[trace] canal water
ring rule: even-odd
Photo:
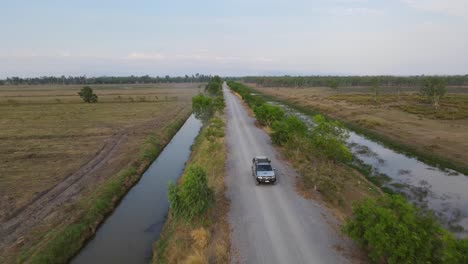
[[[127,194],[114,211],[99,228],[95,236],[70,263],[75,264],[116,263],[149,263],[151,256],[153,242],[158,239],[168,211],[169,205],[167,198],[167,189],[169,181],[175,182],[183,171],[191,151],[191,146],[201,127],[202,123],[192,115],[189,118],[143,175],[139,181]]]
[[[449,169],[441,169],[437,167],[429,165],[414,158],[390,149],[379,143],[371,140],[350,130],[347,144],[360,166],[364,165],[371,168],[371,177],[376,177],[386,187],[405,196],[407,199],[421,208],[432,210],[442,225],[451,231],[458,237],[468,237],[468,176]],[[298,117],[311,127],[314,126],[311,117],[283,104],[276,102],[269,102],[283,108],[288,114],[292,114]]]

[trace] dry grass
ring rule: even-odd
[[[355,125],[362,126],[377,134],[385,137],[397,144],[409,146],[419,153],[429,153],[456,163],[459,168],[465,166],[468,159],[468,112],[468,88],[457,90],[466,92],[457,94],[449,94],[441,102],[441,108],[435,113],[432,107],[426,103],[424,99],[414,92],[400,94],[400,100],[395,93],[386,93],[379,95],[379,103],[375,104],[372,93],[354,92],[347,92],[346,88],[341,88],[340,95],[328,88],[255,88],[264,93],[288,101],[297,105],[324,113],[331,117],[339,119]]]
[[[341,221],[352,213],[351,209],[353,202],[360,200],[366,197],[376,197],[382,194],[381,190],[366,179],[362,174],[347,166],[333,161],[322,158],[321,156],[313,154],[303,155],[308,152],[300,149],[295,150],[287,147],[278,147],[280,150],[301,176],[296,186],[298,190],[303,196],[323,200],[330,207],[337,218]]]
[[[78,95],[70,96],[69,100],[62,99],[58,102],[52,100],[57,94],[68,93],[75,94],[80,87],[33,86],[21,88],[4,86],[0,88],[0,145],[0,221],[19,208],[27,204],[78,169],[89,160],[112,138],[118,133],[126,131],[122,146],[114,151],[112,156],[96,174],[92,181],[81,187],[78,197],[58,208],[9,248],[0,248],[0,253],[7,263],[16,262],[19,256],[28,257],[32,248],[36,251],[52,239],[69,225],[76,222],[95,202],[107,185],[114,184],[118,176],[118,172],[132,164],[138,173],[143,168],[131,163],[140,157],[140,147],[150,133],[154,133],[163,144],[170,138],[166,134],[168,127],[186,117],[190,111],[190,97],[198,92],[198,84],[193,84],[192,88],[188,87],[144,87],[145,92],[160,94],[163,100],[140,102],[120,101],[114,100],[115,94],[123,92],[128,96],[134,96],[142,92],[143,88],[130,86],[125,88],[97,87],[100,101],[96,104],[81,103]],[[123,180],[122,188],[128,188],[139,178],[137,174]],[[14,103],[7,103],[4,96],[14,96]],[[101,88],[106,91],[106,95],[99,94]],[[164,101],[166,95],[173,99]]]
[[[192,149],[191,157],[187,165],[198,165],[204,168],[207,174],[208,184],[215,192],[215,206],[209,210],[206,214],[198,219],[193,223],[189,224],[181,220],[176,220],[170,214],[166,222],[161,235],[160,240],[155,243],[154,247],[152,263],[227,263],[229,259],[230,240],[229,233],[229,225],[227,219],[227,214],[229,207],[229,203],[224,194],[225,190],[224,179],[225,169],[226,147],[224,141],[224,133],[219,137],[215,137],[209,136],[214,128],[224,132],[224,124],[220,119],[204,127],[197,139]]]
[[[354,104],[361,105],[376,105],[380,107],[393,107],[398,108],[408,113],[415,114],[424,117],[432,119],[448,120],[467,119],[468,117],[468,95],[456,94],[458,95],[450,94],[446,96],[441,100],[439,108],[436,110],[427,100],[427,99],[420,95],[415,93],[409,93],[401,94],[400,96],[392,94],[384,94],[378,96],[378,100],[376,103],[372,94],[349,94],[341,94],[328,97],[328,99],[335,101],[343,101]]]
[[[178,96],[179,100],[135,103],[114,101],[106,96],[99,97],[105,102],[94,104],[87,104],[81,103],[76,91],[78,87],[66,87],[60,90],[55,87],[34,86],[32,90],[21,90],[31,88],[4,87],[0,91],[0,98],[4,99],[6,94],[21,94],[21,97],[14,97],[15,104],[1,103],[0,130],[0,199],[0,220],[8,213],[26,204],[37,195],[48,189],[68,175],[76,170],[102,148],[107,139],[120,130],[154,120],[169,120],[165,118],[175,113],[174,109],[188,109],[191,96],[197,92],[196,88],[185,88],[175,89],[163,88],[145,89],[153,93],[171,94],[171,97]],[[41,100],[46,102],[60,93],[70,93],[74,94],[70,101],[64,100],[60,103],[38,103],[35,89],[40,89]],[[140,90],[132,91],[130,87],[123,91],[130,95],[138,94]],[[115,93],[120,91],[106,88],[106,93]],[[139,133],[138,137],[144,138],[146,133]],[[5,89],[18,88],[14,92]],[[36,103],[30,103],[32,99]]]

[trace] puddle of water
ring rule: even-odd
[[[140,180],[127,194],[118,206],[99,228],[95,236],[70,263],[74,264],[105,263],[148,263],[152,253],[152,244],[158,238],[166,217],[169,206],[167,198],[167,186],[170,181],[175,182],[184,170],[185,164],[190,154],[190,148],[202,125],[200,121],[191,115],[165,148],[142,176]]]
[[[416,159],[394,151],[384,146],[365,137],[350,131],[347,144],[351,151],[358,160],[364,164],[372,167],[372,173],[373,177],[384,178],[384,186],[404,195],[408,200],[420,207],[432,210],[443,226],[454,232],[457,237],[468,237],[468,176],[449,169],[445,170],[426,164]],[[314,126],[310,116],[305,115],[287,106],[274,102],[268,102],[282,107],[288,114],[292,114],[298,117],[311,127]]]

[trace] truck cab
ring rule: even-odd
[[[277,179],[276,176],[276,171],[271,165],[271,160],[268,158],[264,156],[257,156],[252,159],[252,174],[254,178],[257,185],[263,183],[268,183],[275,184]]]

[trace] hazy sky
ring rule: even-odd
[[[468,74],[468,0],[231,0],[164,1],[152,0],[139,1],[99,0],[33,0],[0,0],[0,79],[9,76],[77,75],[99,76],[104,75],[178,75],[199,73],[229,75],[321,74],[359,75],[374,74]]]

